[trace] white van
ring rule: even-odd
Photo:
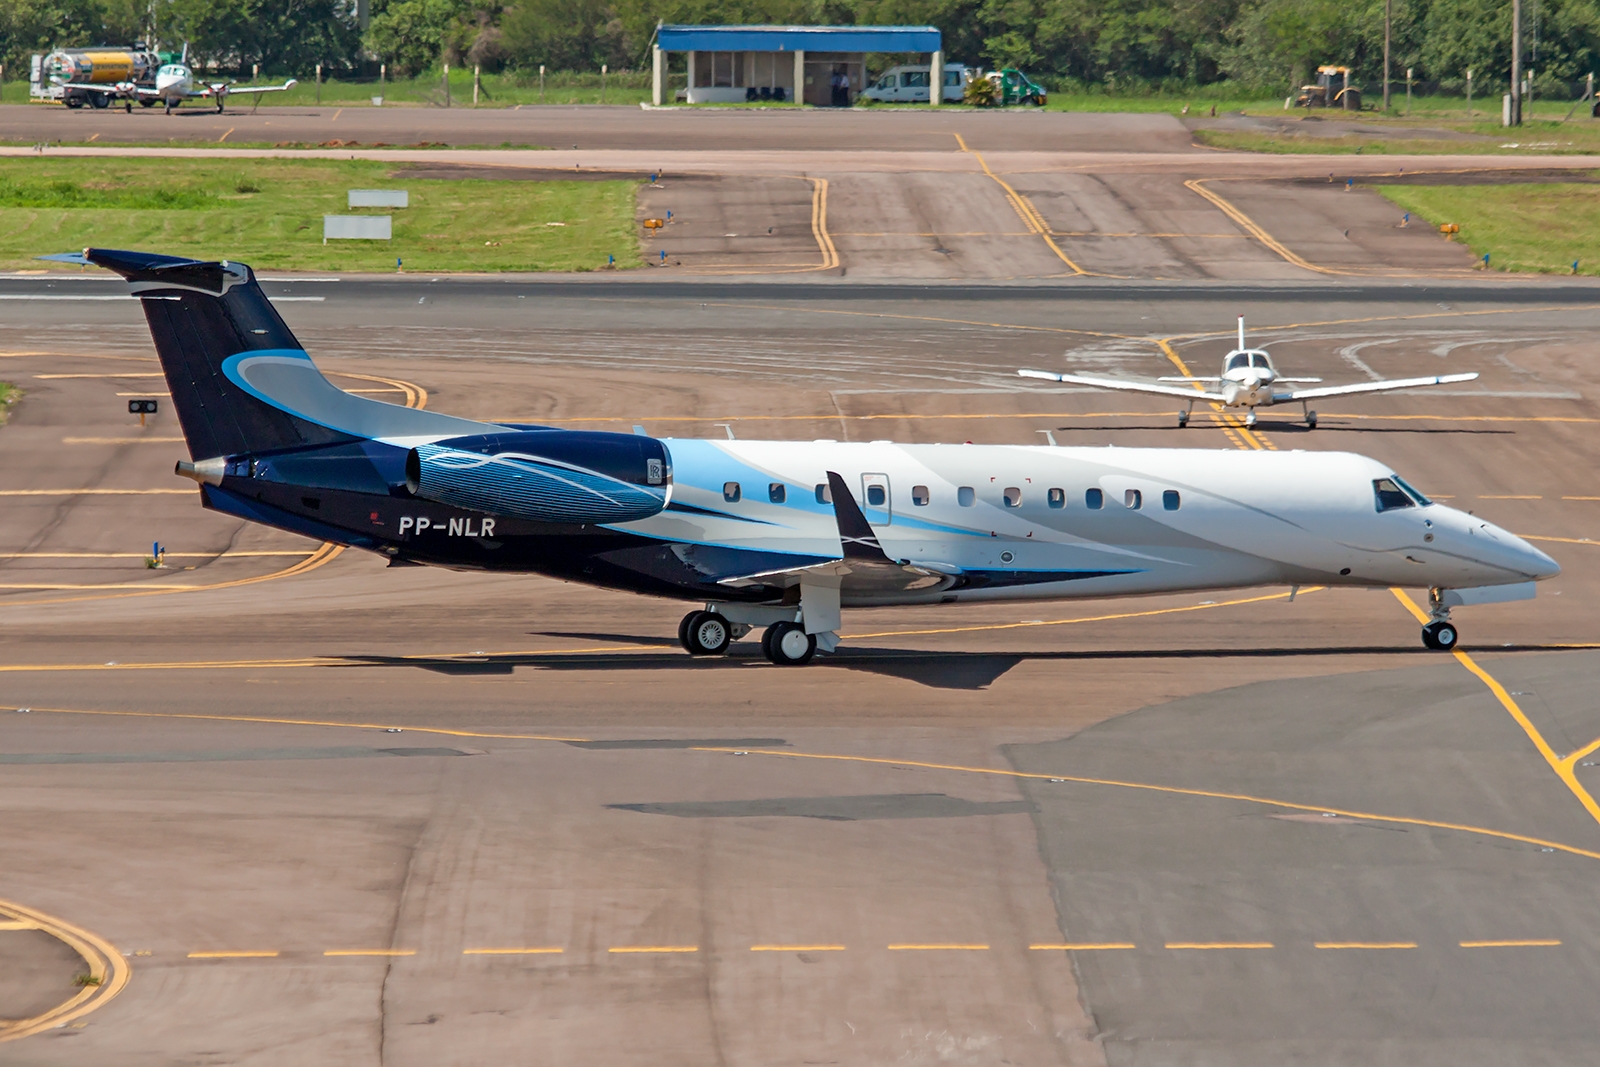
[[[930,65],[906,65],[895,67],[887,71],[858,95],[881,102],[929,102]],[[963,100],[968,71],[961,65],[948,65],[943,68],[942,102],[958,103]]]

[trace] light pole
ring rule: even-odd
[[[1522,124],[1521,45],[1521,19],[1522,9],[1521,0],[1513,0],[1512,7],[1511,90],[1511,125],[1518,126]]]
[[[1390,72],[1391,50],[1392,0],[1385,0],[1384,29],[1384,41],[1382,106],[1385,113],[1390,109]]]

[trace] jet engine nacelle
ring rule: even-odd
[[[406,457],[406,487],[416,497],[449,505],[537,522],[591,524],[627,522],[647,518],[665,509],[671,491],[670,456],[661,441],[643,436],[588,431],[536,430],[463,437],[417,446]]]

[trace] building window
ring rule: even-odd
[[[957,495],[959,506],[966,507],[970,507],[974,505],[975,501],[975,488],[968,486],[963,486],[958,488]]]
[[[1142,506],[1142,495],[1140,491],[1136,489],[1128,489],[1125,493],[1125,506],[1131,510],[1139,510]]]
[[[873,484],[866,487],[866,497],[868,505],[875,507],[884,507],[887,497],[886,487],[880,484]]]
[[[1101,489],[1097,488],[1089,488],[1085,494],[1085,503],[1087,508],[1091,510],[1098,510],[1104,507],[1104,495]]]
[[[783,504],[786,500],[786,487],[784,483],[769,483],[769,502],[776,504]]]
[[[740,483],[733,481],[725,483],[723,487],[723,493],[725,501],[731,503],[738,502],[741,498],[741,488]]]
[[[1181,500],[1179,492],[1175,490],[1165,490],[1162,499],[1164,509],[1168,511],[1178,511],[1181,505]]]
[[[815,499],[818,504],[831,504],[832,502],[830,487],[828,483],[818,483],[815,487]]]
[[[1065,502],[1065,493],[1064,489],[1058,488],[1050,488],[1047,495],[1048,506],[1053,509],[1059,509],[1064,508]]]
[[[1016,487],[1008,487],[1003,490],[1003,500],[1006,507],[1011,508],[1015,508],[1020,506],[1022,502],[1022,492],[1020,488]]]
[[[916,485],[912,487],[911,494],[912,503],[916,506],[928,506],[931,500],[931,496],[928,487],[924,485]]]

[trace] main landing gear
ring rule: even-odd
[[[1430,592],[1430,622],[1422,628],[1422,640],[1425,647],[1431,650],[1450,651],[1456,647],[1459,635],[1457,630],[1450,620],[1450,608],[1441,602],[1441,591],[1434,587]]]
[[[693,656],[716,656],[726,654],[732,642],[744,637],[757,625],[780,615],[765,628],[761,642],[763,654],[768,661],[779,666],[799,666],[810,662],[818,651],[831,651],[837,644],[836,632],[808,633],[803,623],[793,617],[796,613],[793,608],[737,605],[718,605],[737,617],[749,617],[751,621],[731,621],[722,611],[705,609],[689,612],[679,623],[678,637],[680,645]]]
[[[1316,429],[1318,422],[1317,413],[1309,409],[1309,405],[1303,401],[1303,408],[1305,420],[1308,429]]]

